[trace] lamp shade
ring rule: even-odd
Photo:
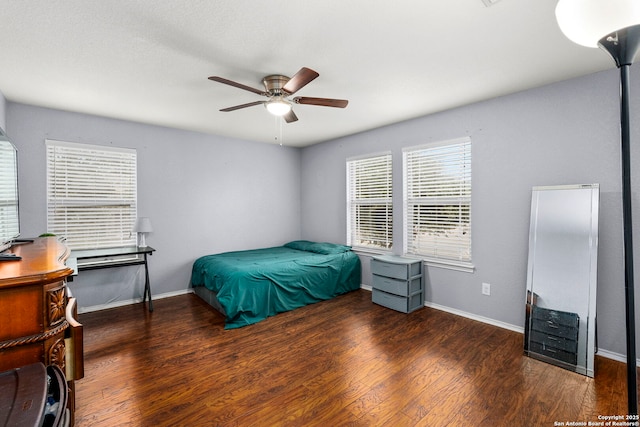
[[[640,1],[636,0],[559,0],[555,10],[557,20],[560,28],[567,38],[578,44],[589,47],[597,47],[600,39],[618,30],[640,24]]]
[[[147,217],[141,217],[139,218],[138,218],[135,224],[133,231],[135,232],[144,233],[148,233],[153,231],[153,230],[150,219]]]

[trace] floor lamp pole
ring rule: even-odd
[[[627,357],[628,411],[630,415],[638,415],[638,409],[637,403],[638,399],[637,391],[636,358],[634,278],[633,257],[632,226],[632,214],[630,168],[630,133],[629,92],[629,73],[630,65],[624,65],[620,67],[621,81],[621,131],[623,190],[623,220],[624,242],[625,279],[626,321],[627,337],[626,335]]]
[[[632,206],[630,145],[631,141],[630,118],[630,96],[629,81],[630,67],[640,44],[640,24],[612,33],[600,40],[599,45],[612,56],[620,70],[620,111],[621,133],[622,181],[623,226],[625,278],[626,338],[627,354],[627,379],[628,415],[638,415],[638,405],[636,363],[635,308],[634,285],[634,266],[632,231]]]

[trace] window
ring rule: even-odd
[[[469,138],[459,139],[410,148],[403,150],[404,174],[404,235],[405,253],[417,255],[434,260],[436,264],[470,266],[471,258],[471,142]]]
[[[16,151],[12,143],[8,141],[0,129],[0,251],[7,249],[10,245],[12,240],[19,235],[20,230],[19,223],[18,194],[17,179],[17,156]]]
[[[392,161],[391,154],[386,153],[365,158],[347,160],[347,244],[355,247],[377,249],[390,249],[392,245]]]
[[[137,159],[136,150],[47,140],[47,222],[48,232],[65,237],[67,245],[72,249],[90,249],[136,245],[136,235],[132,231],[137,215]]]

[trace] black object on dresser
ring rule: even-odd
[[[533,305],[531,315],[532,316],[528,350],[530,355],[538,354],[555,360],[577,366],[578,348],[579,315],[575,313],[568,312],[544,308]]]
[[[372,302],[401,312],[408,313],[420,308],[424,305],[424,301],[422,265],[422,260],[391,255],[374,257],[371,261],[372,283]]]

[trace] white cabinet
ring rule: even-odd
[[[422,268],[422,260],[391,255],[374,257],[371,262],[372,282],[372,301],[377,304],[406,313],[416,310],[424,305],[424,292]]]

